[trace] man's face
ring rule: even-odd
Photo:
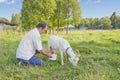
[[[47,31],[47,27],[43,28],[39,28],[39,32],[42,34],[42,33],[46,33]]]
[[[43,33],[47,33],[47,28],[46,26],[43,30]]]

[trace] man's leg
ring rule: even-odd
[[[18,58],[16,59],[20,62],[17,64],[21,65],[25,65],[25,66],[29,65],[29,62],[28,61],[23,59]]]
[[[33,57],[28,60],[24,60],[24,59],[17,58],[19,62],[19,64],[23,65],[34,66],[39,66],[44,65],[44,62],[40,59],[35,57],[36,53],[37,54],[41,53],[37,50],[36,49],[35,54]]]
[[[44,65],[44,61],[43,63],[42,59],[37,58],[34,56],[28,60],[20,59],[16,58],[19,60],[19,65],[32,66],[40,66]]]
[[[37,58],[34,56],[29,60],[28,61],[31,66],[40,66],[44,65],[44,63],[42,59]]]

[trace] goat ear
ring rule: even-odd
[[[80,54],[80,51],[78,50],[76,50],[77,55],[79,58]]]
[[[79,57],[80,57],[80,54],[76,55]]]
[[[75,49],[74,52],[76,55],[78,53],[77,49]]]

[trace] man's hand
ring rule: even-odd
[[[51,58],[53,53],[51,52],[47,52],[49,56],[49,58]]]
[[[53,53],[51,51],[47,52],[44,50],[40,50],[40,54],[41,52],[44,56],[45,55],[50,58],[50,56],[51,58]]]

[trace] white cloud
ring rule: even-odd
[[[0,3],[11,4],[15,3],[15,0],[0,0]]]
[[[5,0],[0,0],[0,3],[5,2]]]
[[[86,3],[87,4],[92,3],[96,4],[101,3],[102,0],[87,0]]]
[[[102,1],[100,0],[94,0],[94,3],[100,3]]]

